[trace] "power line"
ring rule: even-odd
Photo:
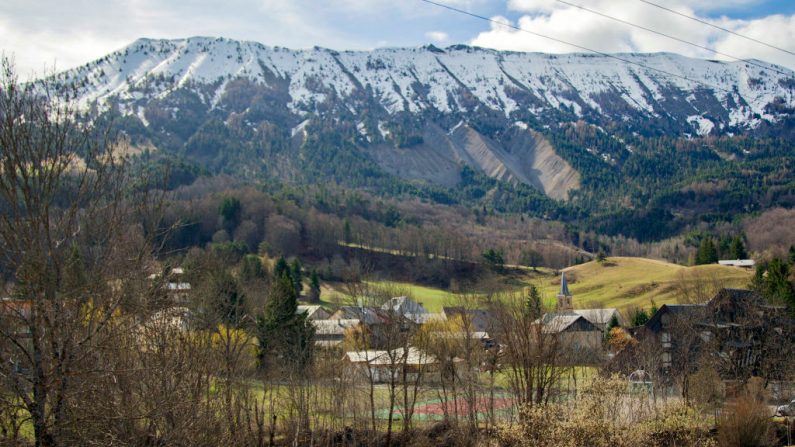
[[[741,34],[726,28],[722,27],[701,19],[680,12],[648,0],[636,0],[648,5],[653,6],[658,8],[680,16],[686,18],[734,35],[757,43],[789,54],[795,56],[795,52],[770,44],[752,37]]]
[[[582,50],[620,61],[627,64],[639,66],[646,69],[656,71],[665,75],[678,78],[702,85],[715,90],[719,90],[730,94],[735,92],[734,90],[712,85],[700,80],[690,78],[683,75],[670,72],[659,68],[651,67],[641,63],[626,59],[616,55],[596,50],[557,38],[525,29],[514,25],[483,16],[445,4],[430,0],[420,0],[420,1],[446,9],[465,15],[513,29],[570,46]]]
[[[705,46],[665,33],[612,16],[565,0],[555,0],[558,2],[605,18],[655,34],[683,43],[702,49],[709,51],[716,54],[740,61],[768,70],[774,71],[785,76],[790,76],[791,74],[770,66],[766,66],[748,59],[741,58],[727,53],[721,52],[713,48]]]

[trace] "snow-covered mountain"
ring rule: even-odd
[[[531,185],[552,198],[564,199],[584,181],[573,160],[584,154],[578,165],[593,171],[595,163],[615,168],[634,151],[623,137],[648,136],[692,137],[714,135],[791,133],[795,110],[795,72],[759,61],[729,63],[687,58],[673,54],[620,54],[613,57],[584,54],[556,55],[499,51],[463,46],[341,51],[321,48],[294,50],[220,38],[196,37],[176,40],[141,39],[98,60],[48,79],[57,86],[77,86],[78,100],[88,111],[113,114],[134,143],[185,158],[213,171],[252,176],[266,175],[311,182],[319,178],[346,181],[346,167],[363,177],[357,184],[371,185],[371,177],[390,175],[413,182],[428,183],[450,188],[461,184],[464,166],[502,181]],[[566,132],[566,126],[586,127],[614,141],[610,149],[583,143],[581,147],[558,148],[549,140]]]
[[[440,49],[433,47],[340,52],[322,48],[293,50],[219,38],[197,37],[177,40],[142,39],[99,60],[58,75],[59,81],[75,81],[81,86],[80,97],[85,104],[114,97],[126,113],[140,113],[142,101],[161,98],[183,87],[195,89],[210,108],[217,106],[231,80],[244,77],[266,88],[286,90],[288,111],[301,116],[322,113],[332,101],[340,102],[355,115],[365,100],[371,100],[389,114],[404,111],[415,112],[432,111],[444,114],[472,112],[484,106],[509,118],[542,117],[553,111],[562,111],[587,121],[651,119],[670,119],[679,123],[682,130],[702,134],[734,128],[753,129],[765,121],[776,122],[782,113],[790,113],[795,105],[795,72],[759,61],[729,63],[695,59],[667,53],[617,55],[630,63],[604,56],[581,54],[557,55],[509,52],[459,46]]]

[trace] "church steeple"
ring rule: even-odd
[[[572,297],[571,293],[569,291],[566,276],[564,271],[561,277],[561,288],[560,292],[557,296],[557,311],[569,311],[573,310]]]

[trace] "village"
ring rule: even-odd
[[[312,324],[315,357],[319,362],[330,358],[355,385],[415,386],[437,388],[447,380],[509,369],[518,347],[505,345],[513,340],[526,343],[526,351],[536,357],[525,366],[560,368],[559,375],[599,371],[625,378],[630,388],[642,386],[654,399],[693,399],[693,380],[706,364],[712,374],[713,404],[738,396],[752,378],[764,379],[771,416],[795,416],[795,384],[790,359],[795,338],[793,317],[784,304],[770,304],[758,292],[746,289],[721,288],[705,302],[660,305],[639,324],[614,308],[575,309],[565,271],[552,308],[535,298],[521,295],[518,313],[507,313],[505,307],[486,304],[471,299],[443,306],[441,312],[431,312],[411,296],[359,296],[342,305],[296,304],[295,312]],[[168,325],[186,331],[198,328],[191,307],[191,284],[183,281],[184,269],[173,268],[165,285],[170,301],[176,304],[153,314],[145,325]],[[567,378],[565,387],[554,377],[544,377],[549,383],[527,390],[526,400],[565,399],[566,393],[576,395],[577,390]],[[722,261],[718,264],[743,269],[753,268],[753,260]],[[460,402],[442,400],[437,416],[450,414]],[[502,415],[517,411],[502,398]],[[478,397],[478,414],[487,414],[486,402]],[[395,407],[389,415],[399,419],[406,410]],[[509,385],[499,391],[510,394]],[[521,404],[521,396],[510,401]]]

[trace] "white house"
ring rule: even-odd
[[[755,267],[755,261],[752,259],[738,259],[736,260],[719,260],[718,263],[723,266],[729,266],[749,269]]]

